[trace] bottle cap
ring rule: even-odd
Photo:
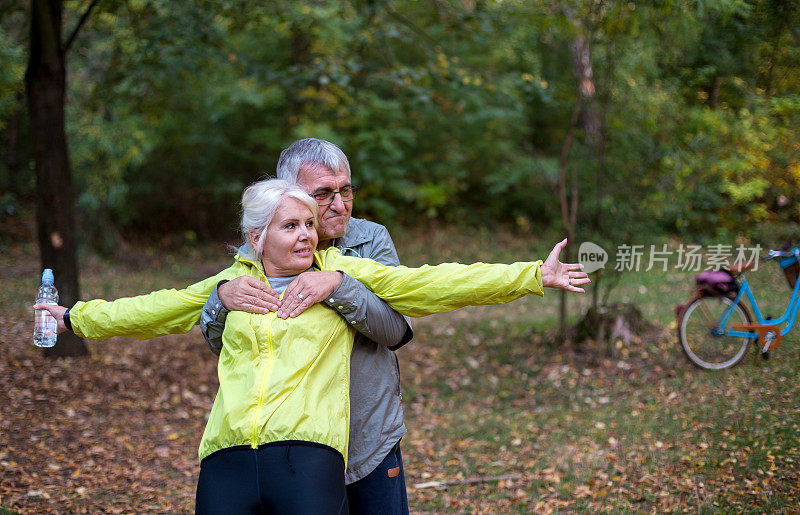
[[[43,270],[42,279],[42,283],[45,284],[53,284],[54,282],[54,277],[52,269],[47,268]]]

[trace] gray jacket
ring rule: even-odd
[[[413,335],[408,319],[395,312],[361,283],[345,273],[341,285],[324,302],[337,311],[358,331],[351,356],[351,382],[350,387],[351,411],[348,467],[346,473],[346,483],[350,484],[364,478],[380,464],[392,448],[406,434],[401,403],[400,379],[398,361],[393,351],[410,341]],[[351,218],[345,235],[333,241],[333,245],[340,249],[344,255],[369,258],[390,266],[399,266],[399,259],[389,233],[384,226],[363,219]],[[221,336],[227,314],[215,289],[203,308],[200,323],[205,339],[217,354],[222,346]]]

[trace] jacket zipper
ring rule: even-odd
[[[260,389],[257,407],[254,416],[252,435],[251,446],[254,450],[258,448],[258,430],[257,430],[261,412],[263,407],[263,400],[266,388],[268,378],[272,369],[273,359],[272,321],[277,317],[277,312],[271,312],[267,314],[267,353],[268,365],[263,375],[262,382]],[[281,299],[282,293],[279,297]]]

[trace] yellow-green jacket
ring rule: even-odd
[[[309,441],[329,446],[341,453],[346,463],[349,420],[349,358],[355,332],[340,315],[323,303],[312,306],[296,318],[280,319],[275,313],[257,314],[235,311],[228,314],[223,335],[224,346],[218,364],[220,386],[199,448],[200,460],[212,453],[232,446],[247,445],[254,448],[266,443],[289,440]],[[480,263],[469,265],[451,263],[417,268],[388,267],[367,259],[342,256],[338,249],[332,248],[315,254],[315,265],[321,270],[341,270],[365,284],[398,312],[415,317],[447,311],[468,305],[505,303],[530,293],[542,295],[540,261],[498,265]],[[237,255],[234,265],[215,276],[180,290],[164,290],[111,302],[100,300],[77,303],[70,311],[72,327],[79,336],[96,339],[125,335],[144,339],[171,333],[187,332],[198,321],[201,309],[213,287],[221,280],[247,275],[267,281],[261,265]]]

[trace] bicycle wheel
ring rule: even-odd
[[[729,297],[720,296],[718,297],[700,297],[692,301],[685,310],[679,325],[679,340],[683,351],[689,360],[698,367],[706,369],[722,369],[732,367],[742,360],[746,352],[748,344],[756,339],[717,334],[718,322],[725,311],[734,303]],[[729,330],[731,326],[750,323],[752,319],[747,309],[740,304],[736,304],[725,328]]]

